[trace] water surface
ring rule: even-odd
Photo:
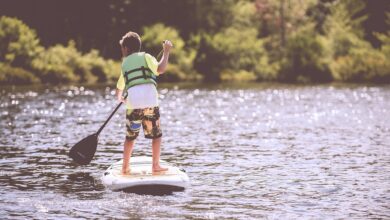
[[[164,219],[351,219],[390,219],[390,86],[334,85],[298,86],[275,84],[256,84],[258,85],[164,86],[159,88],[163,135],[162,158],[186,170],[191,180],[191,186],[185,191],[166,196],[139,195],[110,191],[101,184],[100,177],[112,162],[121,158],[125,127],[123,121],[125,110],[121,109],[103,131],[100,137],[98,150],[92,163],[87,166],[75,166],[66,155],[69,149],[79,140],[95,132],[108,116],[116,104],[113,87],[61,87],[53,89],[41,88],[1,88],[0,109],[0,217],[5,218],[71,218]],[[141,134],[136,143],[134,155],[151,155],[150,142]]]

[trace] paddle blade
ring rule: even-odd
[[[69,157],[70,157],[77,163],[81,165],[86,165],[90,163],[96,151],[97,146],[98,138],[97,134],[93,134],[83,139],[76,144],[72,147],[69,153]]]

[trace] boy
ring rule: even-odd
[[[116,96],[118,101],[127,103],[126,118],[126,125],[127,131],[124,146],[122,174],[130,174],[129,163],[135,140],[138,136],[141,125],[143,127],[145,138],[152,139],[152,172],[166,171],[167,169],[160,166],[160,149],[162,132],[160,126],[160,119],[158,103],[158,98],[156,76],[165,72],[167,66],[170,50],[172,46],[171,42],[167,40],[163,42],[163,56],[159,62],[152,56],[144,52],[140,52],[141,46],[141,40],[138,34],[134,32],[127,32],[119,42],[121,46],[121,51],[123,56],[122,63],[122,70],[117,85]],[[123,98],[124,94],[127,94],[127,98]]]

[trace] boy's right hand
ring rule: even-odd
[[[120,96],[121,97],[117,97],[118,102],[122,102],[125,103],[125,101],[126,101],[124,97]]]
[[[124,103],[125,102],[125,98],[122,96],[122,92],[124,91],[117,89],[116,92],[116,94],[115,94],[118,101],[119,102],[123,102]]]

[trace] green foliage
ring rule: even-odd
[[[268,0],[256,0],[255,5],[257,16],[256,16],[260,24],[259,28],[260,32],[260,36],[264,36],[264,37],[272,35],[278,38],[283,34],[288,36],[289,34],[293,32],[307,21],[309,20],[307,15],[306,17],[307,10],[314,6],[317,0],[301,0],[297,1],[287,0],[280,0],[276,1]]]
[[[113,61],[107,61],[100,57],[98,51],[94,50],[91,51],[87,54],[83,55],[77,50],[73,41],[70,41],[68,46],[58,45],[48,48],[46,52],[40,54],[33,60],[32,65],[34,69],[38,74],[44,83],[58,83],[81,82],[91,83],[98,82],[104,82],[109,79],[113,79],[115,75],[120,73],[119,65],[113,65]]]
[[[38,83],[41,81],[34,74],[28,71],[21,68],[15,67],[13,67],[7,64],[1,63],[0,64],[0,85],[12,85],[33,84]]]
[[[360,24],[366,19],[366,16],[362,16],[358,17],[359,12],[364,8],[365,4],[361,0],[355,1],[350,0],[340,1],[341,0],[335,2],[335,3],[331,9],[331,14],[327,19],[325,25],[326,33],[326,41],[327,41],[331,51],[331,59],[329,67],[335,80],[342,81],[358,82],[369,81],[381,82],[383,81],[388,82],[390,71],[389,54],[386,54],[386,42],[383,47],[382,51],[373,49],[369,42],[363,40],[363,31]],[[385,35],[381,35],[385,43],[386,40]]]
[[[24,68],[29,69],[32,59],[39,53],[44,49],[39,45],[39,40],[34,30],[30,29],[28,26],[18,19],[2,16],[0,19],[0,62],[4,62],[14,66],[18,66]]]
[[[318,0],[316,3],[307,9],[306,14],[311,18],[315,25],[315,31],[319,33],[320,34],[325,34],[324,26],[327,16],[329,16],[330,12],[331,2],[330,2],[326,0]]]
[[[235,11],[232,25],[231,26],[212,36],[203,34],[199,47],[198,54],[194,64],[197,71],[203,74],[206,81],[234,80],[241,77],[231,75],[238,74],[246,79],[255,80],[259,78],[266,79],[273,75],[273,70],[268,62],[268,58],[263,46],[263,41],[257,37],[258,33],[257,28],[252,26],[255,16],[255,9],[251,2],[240,2],[231,10]],[[221,72],[223,76],[221,79]]]
[[[223,53],[221,53],[218,49],[214,47],[213,42],[210,35],[204,34],[201,38],[198,48],[198,52],[196,57],[194,61],[194,66],[195,70],[202,74],[206,82],[212,82],[221,81],[219,76],[221,69],[223,66],[222,62],[224,62],[226,58]]]
[[[288,39],[286,53],[279,78],[284,81],[297,81],[325,82],[330,81],[332,77],[328,68],[327,58],[327,51],[321,37],[314,32],[314,25],[308,25],[295,33]]]
[[[368,47],[369,43],[363,40],[363,32],[361,27],[361,23],[367,18],[364,16],[356,17],[359,12],[364,8],[364,3],[360,0],[355,1],[353,0],[343,0],[345,1],[338,0],[331,8],[331,15],[327,17],[325,24],[325,28],[326,36],[329,41],[329,44],[333,54],[333,58],[337,59],[337,57],[347,55],[352,48]]]
[[[34,69],[38,72],[40,77],[44,83],[60,83],[77,82],[80,78],[80,76],[76,75],[75,70],[80,74],[84,74],[83,71],[85,70],[83,66],[79,64],[79,58],[81,55],[75,48],[74,42],[69,42],[68,46],[66,47],[62,45],[56,45],[47,49],[45,53],[40,53],[32,63]]]
[[[106,75],[107,79],[107,82],[115,82],[117,81],[119,76],[121,73],[121,63],[117,61],[110,59],[105,61],[107,62],[106,63],[104,67],[104,71]]]
[[[370,23],[364,13],[372,11],[374,2],[362,0],[300,0],[296,2],[289,0],[227,0],[223,1],[173,0],[169,2],[170,7],[165,7],[168,3],[164,0],[155,0],[152,7],[148,4],[135,1],[96,3],[96,11],[101,17],[84,22],[89,25],[80,29],[78,22],[89,5],[79,3],[80,9],[75,11],[73,7],[61,7],[77,14],[67,13],[67,18],[56,22],[59,26],[67,27],[67,34],[53,33],[55,37],[45,38],[45,43],[50,46],[59,41],[69,40],[69,36],[75,36],[77,44],[72,41],[67,45],[57,45],[46,48],[41,47],[36,33],[20,20],[3,16],[0,20],[0,83],[83,83],[109,82],[116,81],[120,73],[120,62],[103,58],[100,53],[113,57],[118,54],[117,40],[121,30],[128,28],[130,23],[133,31],[142,31],[143,49],[156,57],[162,48],[162,40],[169,39],[174,43],[166,73],[159,77],[159,81],[203,80],[208,82],[229,81],[254,81],[269,80],[295,82],[326,82],[330,80],[362,82],[360,81],[389,82],[390,34],[389,30],[362,28],[362,22]],[[375,50],[363,37],[374,36],[378,39]],[[63,1],[60,6],[72,6],[69,2]],[[382,33],[370,33],[366,30],[378,30]],[[12,3],[13,7],[18,8],[18,4]]]
[[[246,1],[240,1],[231,7],[231,12],[232,16],[231,21],[231,25],[228,27],[233,27],[237,29],[250,28],[251,28],[260,24],[257,16],[256,15],[256,8],[254,7],[253,3]]]
[[[184,1],[182,0],[175,0],[181,2],[185,2],[188,8],[185,12],[186,15],[182,18],[189,17],[189,20],[195,23],[194,28],[196,30],[190,30],[191,33],[202,32],[206,32],[212,35],[227,27],[231,25],[234,14],[232,8],[237,2],[237,0],[210,1],[194,0]],[[184,29],[185,32],[187,28],[192,29],[193,26],[188,25],[189,22],[184,22],[180,19],[177,23],[184,23],[186,27],[179,30]],[[176,10],[183,10],[183,7],[181,7]]]
[[[329,19],[331,23],[336,29],[343,28],[347,32],[351,32],[358,36],[362,38],[364,34],[364,30],[362,28],[362,23],[367,19],[367,15],[361,15],[361,13],[364,9],[366,5],[363,0],[336,0],[334,4],[332,5],[331,10],[331,15]]]
[[[172,50],[172,55],[179,53],[182,53],[183,47],[184,49],[185,44],[184,40],[180,37],[179,33],[176,29],[172,27],[168,27],[161,23],[158,23],[151,26],[145,27],[143,30],[143,34],[141,38],[143,42],[144,49],[145,49],[156,56],[161,51],[163,42],[164,40],[169,39],[173,42],[174,42],[174,49],[176,50]],[[178,58],[176,57],[172,57],[176,59]]]
[[[97,50],[92,50],[88,53],[84,55],[76,49],[74,41],[70,41],[68,46],[58,45],[53,46],[45,50],[39,43],[36,33],[21,21],[15,18],[11,18],[3,16],[0,19],[0,61],[5,63],[1,65],[1,83],[20,84],[35,83],[39,82],[48,83],[59,83],[82,82],[90,83],[112,81],[120,74],[120,67],[119,63],[112,60],[106,60],[102,58]],[[36,72],[35,76],[32,72]]]
[[[221,77],[221,81],[236,82],[243,82],[254,81],[258,78],[257,77],[253,72],[249,72],[244,70],[240,70],[237,72],[229,70],[224,70],[221,74],[220,79]]]
[[[387,30],[386,33],[374,33],[377,38],[378,38],[382,45],[380,49],[385,55],[388,59],[389,61],[390,59],[390,30]],[[389,27],[390,25],[390,13],[389,11],[386,15],[387,17],[386,22]]]
[[[339,81],[356,82],[366,82],[368,81],[373,82],[390,83],[390,65],[389,56],[387,56],[383,53],[378,50],[368,47],[366,48],[353,48],[348,55],[338,57],[331,65],[332,72],[335,79]]]
[[[146,51],[150,51],[151,54],[155,56],[159,55],[162,49],[162,44],[164,40],[168,39],[173,42],[174,46],[171,50],[168,67],[166,73],[165,73],[159,77],[159,81],[174,81],[193,80],[199,78],[198,74],[193,71],[193,61],[196,55],[196,49],[186,49],[184,40],[180,36],[178,31],[172,27],[168,27],[160,23],[154,25],[144,28],[142,38],[144,47]],[[160,56],[155,58],[160,59]]]
[[[99,51],[95,50],[91,50],[91,51],[83,56],[79,57],[79,64],[84,67],[84,74],[80,74],[83,76],[83,81],[88,82],[93,82],[96,80],[99,82],[103,82],[117,80],[118,76],[121,72],[120,68],[120,63],[112,60],[111,59],[107,60],[103,58],[99,55]]]

